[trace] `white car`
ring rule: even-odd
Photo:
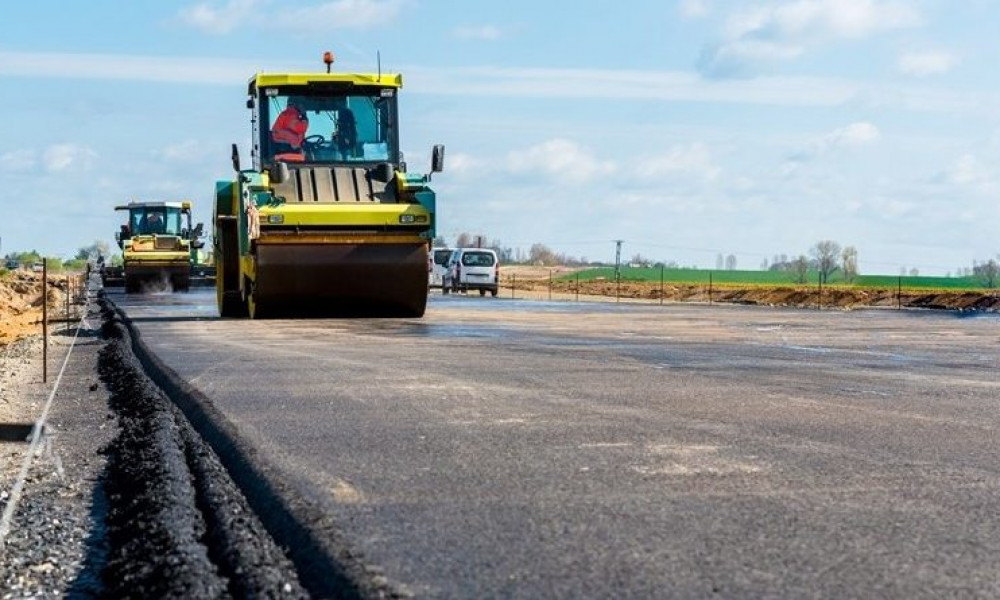
[[[476,290],[483,296],[489,291],[494,297],[498,294],[499,284],[499,263],[496,253],[492,249],[470,248],[464,248],[453,251],[448,261],[442,284],[443,293]]]
[[[442,288],[443,279],[447,269],[448,260],[454,251],[452,248],[437,248],[432,248],[429,253],[429,288]]]

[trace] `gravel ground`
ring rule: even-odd
[[[267,534],[213,453],[195,433],[177,409],[145,375],[131,351],[127,330],[117,321],[102,322],[105,316],[94,306],[78,338],[48,415],[45,438],[33,460],[0,557],[0,600],[32,598],[307,598],[291,563]],[[54,330],[50,336],[48,384],[41,383],[41,341],[31,337],[0,350],[0,431],[9,438],[17,425],[29,425],[39,418],[76,330]],[[23,441],[0,441],[0,512],[8,505],[29,445]]]
[[[99,320],[91,319],[90,326],[82,329],[49,413],[45,441],[33,461],[3,549],[0,554],[0,599],[20,598],[93,597],[99,588],[96,574],[102,559],[101,534],[103,499],[100,483],[105,461],[99,450],[113,437],[115,430],[107,409],[107,392],[99,384],[95,368],[98,348],[103,344],[97,339]],[[0,373],[0,424],[29,424],[39,417],[75,331],[56,328],[50,333],[49,382],[41,383],[41,341],[39,337],[26,339],[0,351]],[[0,512],[4,509],[28,448],[28,443],[12,441],[0,443]]]

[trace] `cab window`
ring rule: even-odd
[[[289,99],[300,110],[308,124],[301,149],[293,149],[302,154],[302,161],[312,163],[355,163],[395,161],[397,137],[393,125],[396,108],[396,95],[381,95],[381,89],[372,93],[332,96],[322,95],[296,95],[295,91],[272,93],[276,90],[267,90],[264,100],[264,121],[268,127],[263,137],[264,159],[269,162],[289,152],[289,148],[275,142],[274,131],[280,115],[288,109]]]

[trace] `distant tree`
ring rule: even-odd
[[[1000,263],[992,259],[977,265],[974,270],[975,275],[986,288],[996,288],[1000,279]]]
[[[466,232],[461,232],[456,238],[455,247],[460,248],[467,248],[473,246],[473,237],[470,233]]]
[[[32,250],[27,252],[13,252],[9,253],[5,256],[5,260],[13,260],[22,265],[30,265],[34,263],[39,262],[42,260],[41,254],[35,250]]]
[[[841,256],[841,268],[846,282],[851,283],[858,275],[858,252],[856,248],[852,246],[848,246],[843,249]]]
[[[96,240],[94,243],[88,246],[81,247],[73,258],[84,261],[97,262],[98,257],[103,256],[107,257],[110,253],[110,247],[107,242],[100,240]]]
[[[721,253],[717,254],[716,263],[716,270],[723,270],[724,266],[724,258],[723,256]]]
[[[503,264],[509,264],[514,262],[514,254],[512,248],[502,246],[499,241],[498,241],[488,246],[488,247],[496,252],[499,261]]]
[[[444,248],[448,246],[446,240],[443,236],[439,235],[433,239],[432,246],[436,248]]]
[[[69,260],[63,261],[61,265],[63,269],[73,271],[83,271],[87,268],[88,260],[80,258],[74,258]]]
[[[539,243],[534,243],[529,250],[529,262],[532,264],[546,266],[558,264],[557,256],[550,248],[543,244]]]
[[[821,281],[827,283],[830,275],[837,270],[841,252],[841,247],[837,242],[830,240],[824,240],[816,243],[810,250],[810,253],[816,261],[816,267],[819,272]]]
[[[909,276],[912,277],[917,277],[919,276],[919,272],[918,268],[914,267],[909,270]]]
[[[45,257],[44,261],[46,266],[47,271],[50,273],[57,272],[61,272],[63,269],[63,262],[61,258],[55,257]]]
[[[630,266],[644,267],[648,267],[651,263],[651,261],[637,252],[632,258],[630,262]]]
[[[735,270],[737,265],[737,258],[734,254],[730,254],[726,256],[725,263],[725,269],[731,271]]]
[[[796,282],[802,284],[807,283],[809,267],[810,265],[808,258],[801,254],[797,259],[791,261],[791,272],[794,274]]]
[[[772,271],[783,272],[792,272],[794,269],[794,259],[790,260],[787,254],[775,254],[768,269]]]
[[[769,263],[767,258],[765,257],[762,262],[760,266],[760,270],[765,271],[769,270]]]

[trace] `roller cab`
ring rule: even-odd
[[[431,175],[409,174],[399,151],[397,98],[403,82],[399,74],[262,74],[249,81],[247,107],[252,111],[253,137],[252,168],[242,168],[237,145],[233,146],[234,181],[219,181],[216,186],[214,250],[218,301],[221,316],[258,318],[270,316],[423,316],[427,299],[427,250],[435,232],[435,195],[430,186]],[[435,145],[430,173],[443,170],[444,149]]]

